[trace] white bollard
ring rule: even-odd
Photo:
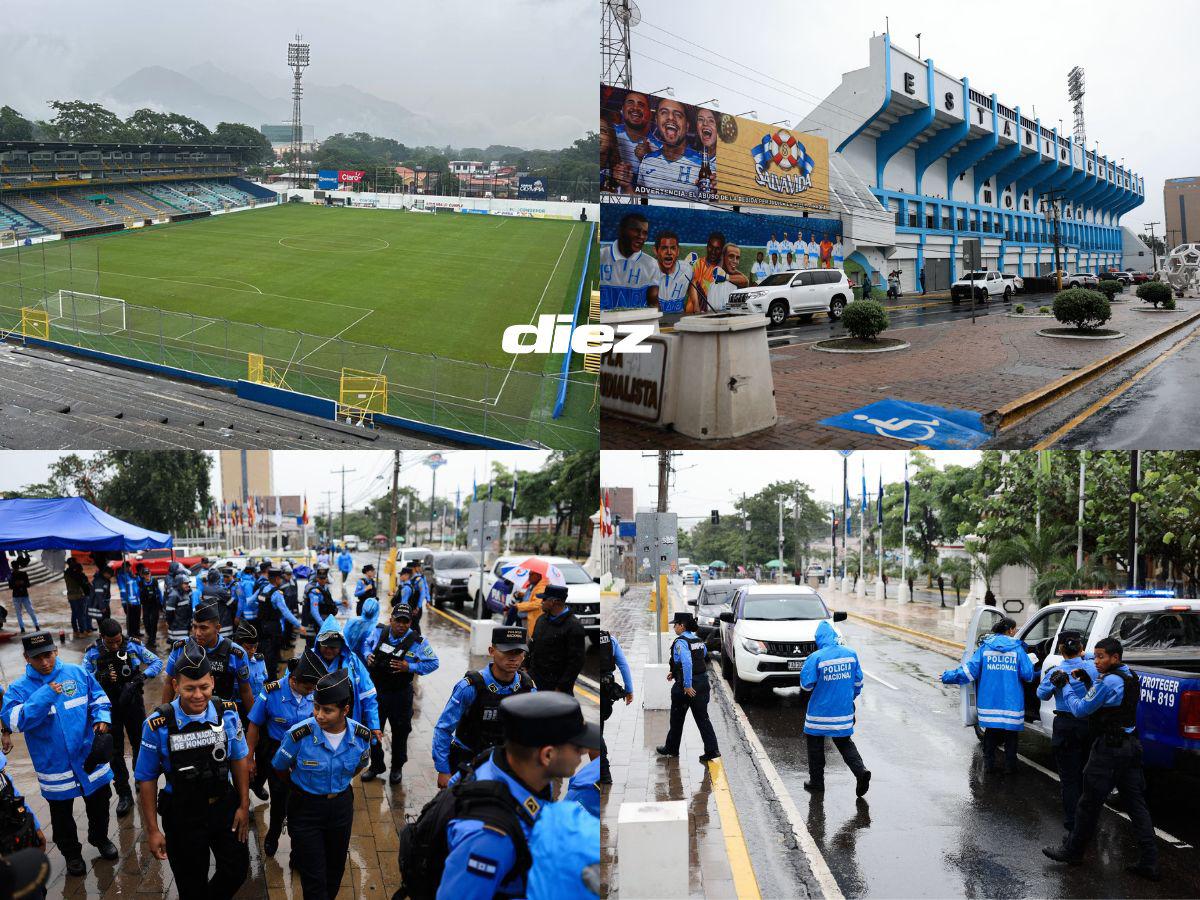
[[[667,664],[648,664],[643,667],[642,686],[643,710],[669,710],[671,706],[670,694],[671,690],[671,683],[666,679],[671,667]]]
[[[866,586],[864,578],[859,578],[856,584],[854,593],[860,600],[866,597]]]
[[[875,583],[875,591],[874,595],[877,602],[883,602],[885,598],[884,584],[882,579],[877,579]]]
[[[471,656],[487,656],[488,648],[491,644],[492,629],[499,623],[491,619],[471,620],[470,652]]]
[[[688,820],[687,801],[680,800],[659,802],[623,802],[620,807],[618,821],[619,894],[626,900],[670,900],[689,897],[688,838]]]
[[[843,576],[840,582],[840,591],[844,594],[850,594],[852,581],[849,576]]]
[[[899,604],[906,604],[912,601],[909,591],[908,586],[906,581],[901,581],[898,591],[898,596],[897,600]]]

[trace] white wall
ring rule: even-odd
[[[408,208],[423,204],[425,208],[431,208],[480,210],[492,215],[519,216],[542,218],[559,218],[577,220],[582,209],[587,209],[589,221],[598,222],[601,206],[597,203],[520,200],[492,198],[462,197],[400,193],[386,193],[327,191],[326,195],[336,199],[350,198],[356,208],[363,201],[375,201],[379,209],[393,209]],[[282,189],[270,183],[262,186],[290,196],[299,194],[307,201],[313,200],[314,189]],[[362,206],[366,210],[372,207]]]

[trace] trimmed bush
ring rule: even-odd
[[[1050,315],[1051,311],[1050,307],[1044,305],[1039,307],[1039,314],[1044,315]]]
[[[1174,309],[1175,305],[1170,286],[1160,281],[1148,281],[1137,288],[1136,295],[1156,308],[1161,305],[1166,309]]]
[[[1114,280],[1101,280],[1098,284],[1098,290],[1106,296],[1107,300],[1111,303],[1116,294],[1121,292],[1123,288],[1122,284],[1118,281]]]
[[[880,303],[872,300],[857,300],[844,307],[842,322],[847,331],[854,337],[866,341],[875,341],[878,335],[889,327],[889,318],[885,309]]]
[[[1014,312],[1017,314],[1024,314],[1025,310],[1025,306],[1022,304],[1016,304],[1014,307]]]
[[[1056,296],[1053,303],[1053,313],[1056,319],[1063,324],[1070,325],[1080,330],[1093,330],[1105,324],[1111,317],[1111,308],[1107,297],[1098,291],[1082,288],[1074,288],[1063,291]]]

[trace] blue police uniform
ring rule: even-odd
[[[456,684],[435,726],[432,750],[435,769],[439,774],[449,774],[457,770],[459,764],[503,742],[498,712],[500,700],[515,694],[537,691],[531,679],[518,671],[507,685],[496,678],[490,664],[477,672],[469,673]],[[480,683],[478,692],[472,682]]]
[[[569,782],[567,791],[563,799],[567,801],[575,801],[590,813],[598,818],[600,814],[600,796],[598,780],[600,773],[600,757],[596,757],[576,772]]]
[[[448,851],[437,896],[438,900],[489,900],[493,898],[517,898],[526,896],[527,873],[516,870],[517,849],[507,834],[476,819],[456,819],[449,821],[446,836]],[[550,788],[535,793],[529,790],[512,772],[501,748],[495,748],[488,759],[473,771],[475,779],[481,781],[499,781],[506,787],[513,799],[524,838],[528,843],[538,817],[544,806],[552,801]]]
[[[595,900],[599,895],[600,841],[600,823],[598,815],[591,814],[570,802],[550,803],[542,810],[532,831],[530,850],[533,862],[528,874],[527,893],[528,900]]]
[[[985,730],[983,753],[986,771],[994,769],[994,756],[997,745],[1004,742],[1007,769],[1015,768],[1019,733],[1024,727],[1025,701],[1022,683],[1033,680],[1032,664],[1021,640],[1002,634],[990,634],[967,661],[959,668],[945,671],[940,679],[946,684],[976,684],[977,721]]]
[[[248,656],[241,646],[224,637],[218,637],[217,643],[211,648],[204,648],[212,670],[214,681],[214,696],[224,700],[241,701],[241,685],[250,683]],[[175,676],[179,659],[189,641],[176,641],[168,655],[164,670],[168,676]]]
[[[394,780],[398,778],[407,759],[407,744],[413,713],[413,685],[415,676],[428,674],[438,669],[439,661],[430,644],[418,633],[411,628],[396,636],[389,625],[378,625],[364,637],[362,645],[365,657],[373,662],[367,669],[376,688],[380,727],[385,723],[391,727],[391,752],[390,769]],[[376,774],[384,772],[383,749],[381,743],[371,747],[371,771]],[[392,660],[407,662],[408,672],[396,672],[391,669]]]
[[[670,722],[665,744],[658,750],[664,755],[677,755],[687,714],[690,710],[702,738],[705,758],[715,758],[720,756],[716,737],[707,709],[709,699],[710,685],[705,662],[707,652],[704,641],[693,631],[688,630],[677,636],[671,647],[671,668],[672,678]],[[692,698],[686,695],[685,688],[693,688],[696,693]]]
[[[361,616],[364,602],[368,599],[377,597],[377,585],[375,579],[364,575],[358,579],[355,586],[354,593],[356,600],[356,614]]]
[[[233,819],[243,800],[231,781],[231,764],[249,755],[235,703],[221,700],[210,701],[201,713],[192,715],[184,711],[178,698],[155,709],[145,721],[135,772],[136,781],[156,784],[161,774],[167,781],[158,796],[158,811],[166,840],[168,859],[181,899],[233,896],[246,878],[249,865],[247,845],[232,832]],[[211,880],[208,876],[210,852],[217,864]]]
[[[1052,732],[1052,749],[1060,778],[1065,828],[1069,831],[1074,827],[1075,813],[1082,788],[1083,772],[1091,745],[1090,725],[1086,719],[1076,717],[1071,711],[1064,696],[1065,693],[1073,693],[1077,699],[1082,699],[1087,690],[1082,681],[1071,679],[1064,688],[1056,688],[1051,681],[1054,671],[1062,671],[1068,675],[1077,668],[1085,670],[1094,681],[1099,678],[1092,656],[1088,654],[1064,659],[1057,665],[1046,668],[1036,690],[1039,699],[1045,701],[1053,697],[1055,702]]]
[[[321,585],[315,580],[306,584],[305,597],[307,619],[314,624],[323,622],[330,615],[336,615],[338,609],[341,605],[333,597],[327,585]]]
[[[41,824],[34,810],[25,803],[23,795],[5,770],[7,765],[7,756],[0,751],[0,814],[5,815],[5,821],[11,824],[16,817],[23,815],[22,810],[27,811],[31,827],[34,832],[41,829]],[[14,837],[13,833],[0,834],[0,842],[6,843]],[[36,839],[34,835],[26,835],[27,839],[31,842]],[[31,846],[33,843],[26,843],[23,847]]]
[[[265,841],[277,845],[286,817],[286,805],[291,783],[279,776],[271,763],[288,730],[306,719],[311,718],[313,713],[313,694],[297,695],[291,686],[290,677],[277,681],[267,682],[258,695],[247,720],[260,728],[255,754],[258,770],[254,781],[261,786],[263,779],[269,783],[270,795],[270,822]]]
[[[334,897],[342,879],[348,854],[353,818],[353,796],[350,786],[355,775],[368,764],[371,730],[351,718],[345,720],[345,730],[337,742],[310,717],[287,731],[273,760],[272,766],[282,772],[290,772],[292,786],[287,809],[288,828],[293,850],[293,863],[300,875],[305,897]]]
[[[811,791],[823,788],[826,737],[830,738],[856,779],[860,796],[864,793],[870,777],[852,740],[855,717],[855,701],[862,689],[864,676],[856,652],[842,644],[835,630],[828,621],[821,621],[816,628],[815,639],[818,649],[807,657],[800,673],[800,687],[809,694],[803,729],[806,735],[810,778],[807,786]]]
[[[126,618],[125,629],[127,634],[134,638],[141,635],[141,622],[140,593],[138,587],[138,580],[134,574],[123,566],[116,574],[116,580],[123,610]]]
[[[247,653],[247,660],[248,678],[252,695],[257,698],[262,692],[267,679],[266,663],[262,654],[257,652],[251,656]]]
[[[322,656],[321,660],[330,673],[345,668],[349,673],[354,691],[354,705],[350,715],[355,721],[362,722],[372,731],[378,730],[380,726],[377,690],[363,660],[345,646],[343,637],[343,646],[333,661],[328,662]],[[330,616],[323,623],[317,635],[318,642],[322,636],[333,633],[342,634],[341,629],[334,617]]]
[[[110,653],[99,638],[84,654],[83,667],[96,679],[110,700],[111,730],[113,741],[112,765],[116,790],[119,796],[132,798],[128,768],[125,762],[125,740],[128,739],[132,761],[136,765],[145,713],[143,687],[145,679],[156,677],[163,669],[163,662],[135,639],[127,639],[118,650]]]

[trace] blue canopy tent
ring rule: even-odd
[[[119,552],[133,552],[153,548],[169,548],[173,546],[172,535],[147,530],[123,521],[106,513],[82,498],[56,498],[52,499],[20,499],[0,500],[0,550],[56,549]]]

